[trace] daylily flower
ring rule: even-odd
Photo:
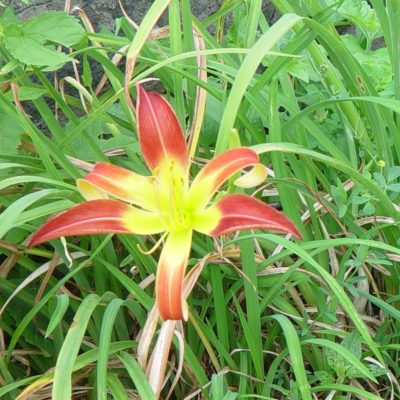
[[[146,91],[138,84],[137,115],[138,135],[144,159],[151,172],[151,176],[144,176],[109,163],[97,163],[85,178],[77,180],[77,186],[86,201],[51,219],[34,234],[30,242],[31,247],[53,239],[66,236],[111,233],[150,235],[162,233],[165,242],[159,259],[156,282],[156,298],[161,318],[165,320],[186,320],[188,316],[186,303],[182,296],[183,279],[191,247],[193,230],[213,237],[247,229],[268,229],[280,232],[289,232],[300,238],[300,234],[295,225],[277,210],[261,201],[243,194],[230,194],[211,202],[222,184],[233,175],[248,167],[253,167],[252,171],[240,177],[236,183],[244,187],[251,187],[265,177],[264,168],[259,162],[258,156],[252,149],[243,147],[227,150],[210,161],[189,185],[189,172],[190,162],[185,138],[175,113],[167,101],[158,94]]]

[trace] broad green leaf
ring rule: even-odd
[[[69,56],[55,49],[55,43],[69,47],[78,42],[83,38],[85,32],[77,19],[63,12],[49,12],[47,13],[42,13],[20,25],[12,24],[6,26],[3,32],[4,36],[4,41],[7,49],[14,58],[28,65],[54,67],[60,66],[73,59]]]
[[[34,100],[39,98],[44,95],[48,91],[44,88],[36,87],[22,86],[18,91],[18,99],[21,101]],[[12,100],[12,96],[11,98],[12,93],[8,91],[7,95],[9,95],[7,97]]]
[[[29,35],[40,44],[47,42],[51,42],[63,45],[64,46],[69,47],[77,43],[82,39],[85,32],[83,28],[75,17],[71,16],[64,12],[56,11],[41,13],[25,22],[22,27],[25,34]]]
[[[0,141],[0,154],[7,155],[15,155],[18,146],[20,141],[20,138],[23,132],[23,128],[19,124],[17,121],[4,111],[0,108],[0,124],[1,128]]]
[[[394,180],[399,178],[400,176],[400,166],[394,166],[389,169],[388,177],[387,178],[388,182],[390,182]]]
[[[20,26],[12,25],[5,29],[5,45],[12,56],[25,64],[29,65],[55,67],[62,65],[72,60],[70,57],[63,53],[55,50],[50,47],[44,46],[38,42],[31,36],[26,34]]]
[[[391,184],[387,186],[387,189],[394,192],[400,192],[400,184],[398,183],[394,183],[396,184]]]
[[[355,23],[363,32],[365,36],[372,39],[382,35],[380,24],[374,9],[370,6],[366,0],[345,0],[342,6],[340,7],[339,12],[343,14],[346,18]]]
[[[14,13],[13,11],[13,7],[11,6],[7,6],[1,14],[0,12],[0,25],[5,25],[3,26],[10,24],[18,24],[22,22]]]
[[[363,208],[363,210],[362,210],[365,215],[370,215],[374,214],[376,210],[374,205],[370,202],[367,202]]]

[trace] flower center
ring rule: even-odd
[[[164,223],[167,231],[172,232],[178,232],[189,228],[191,224],[191,217],[187,203],[187,194],[188,190],[187,177],[183,168],[176,164],[175,160],[169,160],[153,171],[154,181],[154,188],[158,204],[160,216]]]

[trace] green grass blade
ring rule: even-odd
[[[58,356],[55,368],[54,380],[52,394],[52,398],[60,400],[70,400],[72,392],[72,371],[90,318],[94,310],[100,302],[101,298],[94,294],[90,294],[83,300],[76,313],[73,321],[63,343],[63,345]]]
[[[357,387],[352,386],[343,384],[337,384],[331,383],[333,384],[328,384],[317,386],[312,388],[312,392],[315,393],[323,391],[341,391],[344,393],[352,393],[358,396],[359,398],[367,400],[385,400],[381,397],[373,394]]]
[[[276,320],[280,325],[284,334],[286,341],[290,358],[290,363],[293,369],[301,396],[303,400],[312,400],[312,398],[310,390],[310,386],[308,382],[304,365],[301,349],[300,342],[296,331],[289,319],[283,315],[273,315],[272,318]]]
[[[107,400],[107,382],[108,364],[109,350],[114,323],[121,306],[123,304],[123,300],[119,299],[113,299],[107,306],[105,311],[103,317],[100,335],[99,350],[99,356],[97,364],[97,374],[96,378],[97,392],[97,400]]]
[[[34,203],[46,197],[54,194],[58,192],[57,190],[53,189],[46,189],[38,192],[31,193],[25,196],[18,199],[4,211],[0,216],[0,239],[12,228],[14,224],[20,213],[30,206]]]
[[[129,374],[135,386],[139,396],[143,399],[150,400],[156,400],[155,395],[150,386],[147,379],[139,365],[132,356],[125,352],[121,352],[117,357],[121,360]]]
[[[261,319],[260,308],[258,296],[259,295],[258,290],[255,259],[254,254],[253,242],[249,240],[240,242],[241,257],[244,273],[249,280],[245,279],[243,282],[246,302],[246,308],[247,322],[251,335],[245,339],[247,339],[248,344],[254,364],[256,375],[259,379],[263,379],[264,373],[264,362],[263,357]]]
[[[241,101],[262,59],[265,55],[267,51],[271,50],[277,43],[301,18],[296,15],[291,14],[287,14],[274,24],[255,44],[247,55],[238,71],[234,82],[221,120],[216,147],[217,154],[228,148],[229,138],[230,133],[234,126]]]
[[[115,400],[129,400],[128,394],[124,387],[123,383],[120,380],[116,374],[112,373],[108,373],[107,378],[107,385],[110,389],[112,395]]]
[[[55,328],[59,325],[67,310],[69,305],[69,298],[68,294],[64,293],[58,296],[57,297],[57,302],[56,307],[54,311],[51,316],[45,335],[46,339],[53,332]]]

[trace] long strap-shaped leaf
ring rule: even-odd
[[[216,147],[216,154],[220,153],[228,147],[229,134],[234,126],[237,113],[242,99],[259,65],[266,53],[272,49],[275,44],[302,18],[294,14],[287,14],[278,20],[255,44],[247,55],[238,71],[234,82],[221,120]]]
[[[286,341],[290,357],[290,363],[292,367],[301,396],[302,400],[311,400],[312,398],[309,385],[305,371],[304,367],[304,363],[301,350],[300,341],[296,331],[290,321],[286,316],[282,315],[273,315],[272,318],[276,320],[280,325],[284,334]]]
[[[52,398],[59,400],[70,400],[72,397],[72,391],[71,387],[72,381],[71,377],[73,368],[90,318],[94,310],[101,300],[100,296],[93,294],[91,294],[83,300],[76,313],[70,328],[66,336],[58,357],[55,369],[54,381],[52,393]]]
[[[97,365],[97,400],[107,400],[107,381],[108,363],[109,351],[111,343],[112,332],[117,315],[121,307],[124,303],[123,299],[115,298],[108,304],[103,316],[99,346],[99,355]]]
[[[141,399],[152,400],[156,400],[156,397],[152,390],[144,373],[138,364],[132,356],[125,352],[121,352],[118,357],[121,360],[133,381],[135,385],[137,391]]]
[[[149,35],[151,31],[163,12],[169,4],[171,0],[156,0],[151,6],[144,18],[128,50],[125,75],[125,96],[129,106],[134,109],[130,96],[129,89],[129,85],[137,58]]]

